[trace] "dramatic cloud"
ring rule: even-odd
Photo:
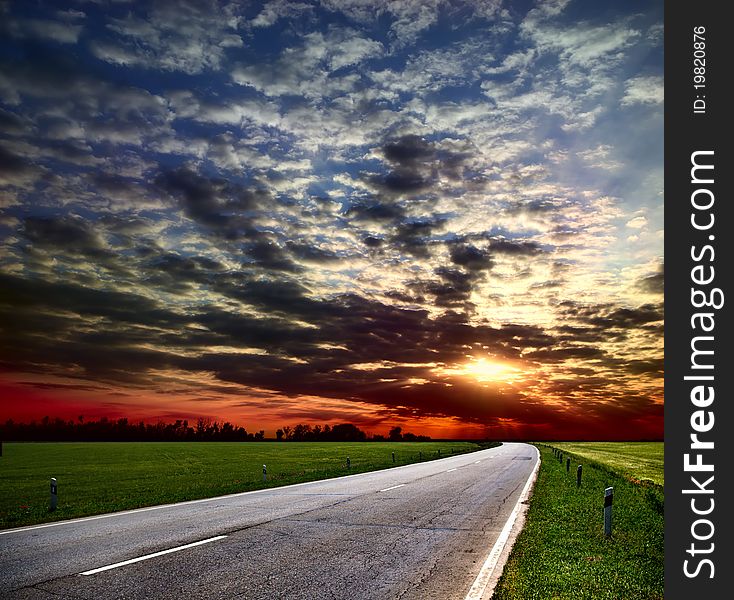
[[[440,437],[465,435],[513,438],[615,437],[654,438],[662,434],[663,267],[662,262],[662,3],[654,0],[630,9],[614,3],[347,0],[242,2],[152,0],[148,2],[2,3],[0,67],[0,359],[3,393],[12,400],[12,418],[39,418],[50,406],[62,416],[103,415],[148,418],[226,418],[269,433],[290,421],[351,422],[377,432],[397,424]]]

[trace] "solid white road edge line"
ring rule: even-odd
[[[79,575],[87,576],[143,561],[160,556],[176,552],[216,541],[228,537],[225,535],[222,535],[177,547],[135,558],[79,573]]]
[[[383,489],[379,490],[379,492],[383,492],[388,491],[399,488],[404,486],[406,484],[399,484]]]
[[[528,499],[530,493],[530,489],[536,478],[540,465],[540,455],[538,449],[534,446],[537,456],[537,462],[526,483],[513,509],[473,584],[464,600],[481,600],[483,597],[497,564],[501,554],[509,537],[521,508],[522,503]]]
[[[310,481],[269,488],[240,492],[213,497],[158,505],[136,509],[131,509],[98,515],[77,518],[36,525],[0,530],[0,536],[40,529],[76,524],[94,520],[111,518],[180,506],[211,502],[253,494],[272,493],[276,491],[284,490],[330,482],[340,479],[345,479],[372,475],[390,470],[394,471],[430,463],[413,463],[376,471],[365,472],[319,480]],[[447,461],[456,460],[468,456],[469,455],[449,456],[445,458],[435,459],[428,462]],[[496,448],[483,449],[475,452],[490,452]]]

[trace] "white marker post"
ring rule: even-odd
[[[613,487],[609,487],[605,489],[604,508],[604,531],[606,537],[611,537],[612,533],[612,515],[613,493]]]
[[[57,479],[52,477],[50,480],[50,510],[52,511],[56,510],[58,497],[57,496]]]
[[[266,482],[267,480],[267,469],[265,464],[263,464],[263,471],[262,469],[263,477],[263,482]]]

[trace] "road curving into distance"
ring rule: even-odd
[[[516,514],[522,494],[526,494],[538,460],[537,450],[528,444],[508,443],[496,448],[381,471],[209,499],[0,531],[0,597],[11,599],[156,599],[284,599],[479,600],[493,562],[490,551],[496,554]]]

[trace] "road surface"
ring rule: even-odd
[[[500,447],[397,468],[310,483],[37,526],[0,531],[0,598],[35,599],[231,599],[297,599],[464,600],[505,524],[515,508],[538,459],[534,446],[508,443]]]

